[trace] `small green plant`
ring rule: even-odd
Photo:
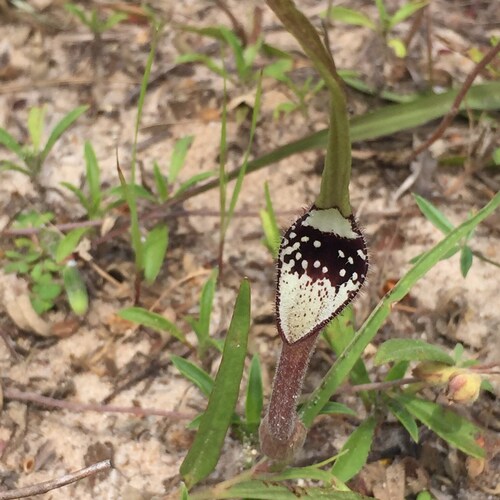
[[[22,276],[30,283],[31,301],[34,309],[39,315],[53,308],[62,292],[65,291],[72,310],[79,315],[84,315],[88,308],[88,297],[85,284],[74,259],[67,259],[74,251],[87,229],[75,229],[62,238],[59,232],[47,228],[40,231],[37,238],[19,237],[14,239],[14,249],[3,252],[8,261],[4,271]],[[18,229],[44,227],[53,220],[54,215],[50,213],[41,213],[29,212],[20,215],[13,226]]]
[[[428,4],[428,0],[421,1],[417,0],[412,0],[406,3],[402,6],[393,14],[389,14],[386,6],[383,0],[375,0],[378,12],[378,22],[374,21],[360,11],[341,6],[334,6],[329,8],[326,14],[330,19],[340,21],[347,24],[366,27],[382,36],[387,45],[393,49],[396,56],[402,58],[406,56],[407,50],[402,39],[395,37],[389,37],[390,32],[394,29],[395,26],[404,21]]]
[[[30,109],[28,117],[28,128],[30,139],[30,144],[24,146],[19,143],[5,130],[0,127],[0,144],[15,154],[21,160],[22,164],[7,160],[0,160],[0,171],[7,170],[18,171],[30,177],[32,181],[36,181],[46,159],[57,141],[61,136],[88,108],[88,106],[81,106],[76,108],[63,117],[56,125],[49,135],[49,137],[42,147],[42,142],[44,134],[44,120],[46,111],[45,107],[34,107]]]
[[[261,222],[264,234],[264,243],[271,253],[273,258],[277,258],[281,238],[279,226],[278,226],[272,202],[268,184],[266,182],[264,186],[265,202],[266,204],[265,209],[261,209],[260,214]]]
[[[67,11],[77,18],[83,25],[87,26],[94,35],[94,36],[99,37],[105,32],[111,29],[119,23],[128,18],[127,14],[120,12],[114,12],[106,18],[102,18],[99,14],[98,10],[94,8],[90,11],[82,8],[72,3],[66,3],[64,7]]]

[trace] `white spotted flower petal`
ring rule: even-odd
[[[281,243],[278,259],[278,278],[276,301],[278,330],[287,344],[292,344],[320,330],[355,298],[364,283],[368,270],[368,256],[364,238],[353,216],[344,217],[337,208],[319,209],[313,205],[310,210],[297,220],[286,232]]]

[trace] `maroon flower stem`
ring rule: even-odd
[[[259,431],[260,435],[261,451],[270,458],[281,461],[289,461],[297,450],[302,447],[306,434],[305,428],[298,418],[296,408],[298,399],[301,394],[303,382],[319,333],[319,332],[291,345],[284,341],[273,384],[273,388],[267,414],[261,424]]]

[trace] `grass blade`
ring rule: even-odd
[[[21,159],[24,161],[24,154],[21,146],[7,131],[0,127],[0,144],[2,145],[17,155]]]
[[[84,147],[84,153],[86,164],[86,173],[87,177],[86,180],[89,190],[89,217],[91,218],[99,216],[101,200],[100,170],[94,150],[90,142],[86,141]]]
[[[41,158],[40,165],[44,162],[54,145],[63,133],[84,113],[88,110],[89,106],[85,105],[84,106],[80,106],[71,111],[60,120],[56,125],[52,131],[42,152],[41,151],[40,160]]]
[[[209,475],[216,466],[237,401],[247,347],[248,335],[250,324],[250,287],[248,281],[244,280],[241,285],[235,305],[225,344],[221,363],[208,404],[207,408],[201,420],[194,442],[180,468],[180,472],[188,488],[194,485]]]
[[[419,260],[379,303],[356,334],[352,341],[328,372],[320,386],[316,389],[301,411],[304,424],[309,428],[314,418],[347,376],[367,345],[375,336],[381,326],[390,313],[392,305],[404,298],[414,284],[420,279],[470,231],[497,209],[500,204],[500,192],[495,197],[473,217],[469,219],[452,231],[440,242],[422,256]]]
[[[171,161],[170,165],[168,178],[170,183],[175,182],[179,173],[183,166],[188,152],[194,139],[194,136],[186,136],[176,141],[172,155]]]

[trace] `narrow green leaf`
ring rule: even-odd
[[[86,164],[86,181],[88,185],[90,197],[89,210],[89,217],[93,218],[98,216],[100,211],[101,198],[100,171],[95,152],[90,142],[86,141],[84,147],[84,153]]]
[[[463,278],[464,277],[465,279],[472,265],[473,261],[473,255],[472,250],[469,246],[465,245],[462,249],[461,251],[460,258],[460,267]]]
[[[419,208],[426,218],[438,229],[445,234],[447,234],[454,229],[454,226],[440,210],[434,205],[429,201],[422,197],[417,194],[413,194]]]
[[[90,27],[90,22],[86,15],[85,11],[77,6],[71,3],[67,3],[63,6],[67,11],[74,15],[85,25],[89,27]]]
[[[203,357],[210,344],[210,322],[218,274],[218,269],[213,269],[208,279],[204,285],[200,297],[200,308],[199,319],[191,322],[192,325],[197,337],[199,346],[198,350],[200,357]]]
[[[352,416],[357,416],[356,412],[347,406],[341,403],[329,401],[322,409],[320,413],[323,414],[338,414]]]
[[[369,417],[366,421],[361,424],[350,436],[340,451],[340,455],[331,469],[332,474],[344,482],[347,482],[357,474],[365,464],[372,444],[376,422],[373,417]]]
[[[390,362],[409,361],[435,361],[451,365],[455,364],[453,358],[446,353],[440,348],[434,345],[418,339],[390,339],[382,344],[377,351],[374,361],[375,365],[379,365]]]
[[[239,483],[217,493],[217,499],[249,498],[257,500],[295,500],[302,498],[329,500],[369,500],[369,498],[354,492],[345,492],[339,491],[331,487],[314,487],[310,486],[301,488],[292,485],[288,486],[273,483],[271,479],[261,481],[253,480]],[[206,499],[207,497],[198,497],[195,493],[191,495],[191,500]]]
[[[396,11],[394,15],[390,16],[389,23],[389,29],[393,28],[398,24],[402,22],[419,10],[426,6],[430,2],[426,1],[417,1],[409,2],[405,4],[400,8]]]
[[[54,145],[60,137],[80,116],[88,110],[89,106],[85,105],[84,106],[80,106],[71,111],[60,120],[56,125],[52,131],[46,144],[43,150],[40,155],[41,162],[42,164],[50,152]]]
[[[184,335],[179,328],[163,316],[157,313],[152,312],[140,307],[130,307],[121,310],[116,314],[120,317],[129,321],[137,323],[154,330],[160,333],[167,332],[179,340],[185,343],[185,339]]]
[[[219,66],[214,59],[210,57],[203,54],[193,53],[187,53],[179,56],[175,59],[174,64],[178,65],[188,63],[201,63],[203,64],[214,73],[224,78],[229,78],[229,76],[223,67]]]
[[[24,161],[25,157],[23,152],[22,147],[8,132],[2,128],[0,128],[0,143],[5,147],[17,155],[17,156]]]
[[[339,6],[335,6],[330,8],[327,12],[327,16],[331,19],[340,21],[344,23],[352,25],[363,26],[375,31],[377,28],[376,24],[369,18],[363,14],[359,11]]]
[[[100,29],[98,30],[102,33],[103,33],[111,29],[119,23],[127,19],[128,19],[128,15],[122,12],[115,12],[109,16],[103,24],[102,22]]]
[[[435,403],[418,398],[408,394],[401,394],[393,397],[407,409],[411,414],[443,439],[453,446],[467,454],[479,458],[485,457],[485,450],[477,443],[482,434],[481,429],[477,427],[462,416]]]
[[[144,243],[144,277],[149,284],[153,283],[161,270],[167,249],[169,237],[168,228],[165,224],[157,224],[148,234]]]
[[[61,262],[74,252],[79,243],[81,239],[90,229],[84,227],[74,229],[67,233],[60,241],[57,247],[55,254],[55,260],[58,264]]]
[[[165,177],[161,172],[160,168],[156,161],[155,161],[153,165],[153,172],[155,181],[156,191],[159,199],[163,204],[168,198],[168,190],[167,181]]]
[[[245,411],[246,423],[250,432],[252,433],[256,432],[260,424],[263,405],[263,392],[261,368],[258,356],[254,355],[251,362],[247,386]]]
[[[266,181],[264,186],[266,207],[260,214],[263,230],[264,232],[266,245],[269,249],[273,257],[277,258],[280,244],[281,236],[278,224],[277,223],[275,214],[269,190],[269,187]]]
[[[201,368],[189,361],[179,356],[171,355],[170,358],[175,366],[183,376],[195,384],[206,397],[210,397],[213,387],[214,382],[210,375]]]
[[[400,422],[410,435],[414,442],[418,443],[419,439],[419,432],[418,427],[413,417],[409,411],[397,400],[389,397],[385,397],[384,399],[389,409],[392,413]]]
[[[88,213],[90,209],[90,207],[88,201],[85,196],[82,190],[71,184],[66,182],[61,182],[61,185],[66,188],[70,191],[75,195],[82,206]]]
[[[419,261],[414,265],[396,285],[379,303],[372,311],[347,348],[332,366],[320,385],[313,393],[301,411],[302,419],[306,427],[310,427],[314,418],[347,376],[366,347],[372,340],[392,310],[392,305],[405,297],[415,283],[421,278],[472,229],[497,209],[500,204],[500,193],[497,193],[489,203],[485,206],[474,216],[449,233],[444,239],[423,255]]]
[[[180,195],[191,187],[198,183],[216,175],[217,175],[217,171],[206,171],[208,172],[203,172],[194,175],[190,178],[181,184],[175,194],[176,197]]]
[[[34,107],[30,109],[28,117],[28,129],[33,147],[34,151],[38,152],[39,150],[44,127],[45,107]]]
[[[186,136],[176,141],[172,155],[170,165],[169,172],[168,176],[169,182],[173,183],[176,179],[181,170],[184,165],[187,154],[192,143],[194,139],[194,136]]]
[[[185,484],[182,482],[181,481],[180,491],[181,497],[180,495],[180,500],[189,500],[190,497],[187,489]]]
[[[32,172],[28,169],[20,166],[15,163],[5,160],[0,160],[0,172],[5,171],[16,171],[24,174],[28,176],[31,176]]]
[[[88,298],[87,289],[80,273],[77,267],[76,262],[72,260],[67,263],[63,271],[63,277],[64,287],[72,310],[78,315],[85,315],[88,309]]]
[[[41,284],[37,283],[33,285],[32,290],[35,295],[39,298],[45,301],[53,301],[59,296],[62,291],[62,286],[52,281],[49,283],[45,283]]]
[[[233,413],[237,402],[241,378],[243,371],[250,325],[250,287],[248,281],[244,280],[241,285],[235,305],[233,315],[225,343],[222,359],[208,404],[197,433],[194,442],[180,468],[181,473],[188,489],[209,475],[216,466]]]

